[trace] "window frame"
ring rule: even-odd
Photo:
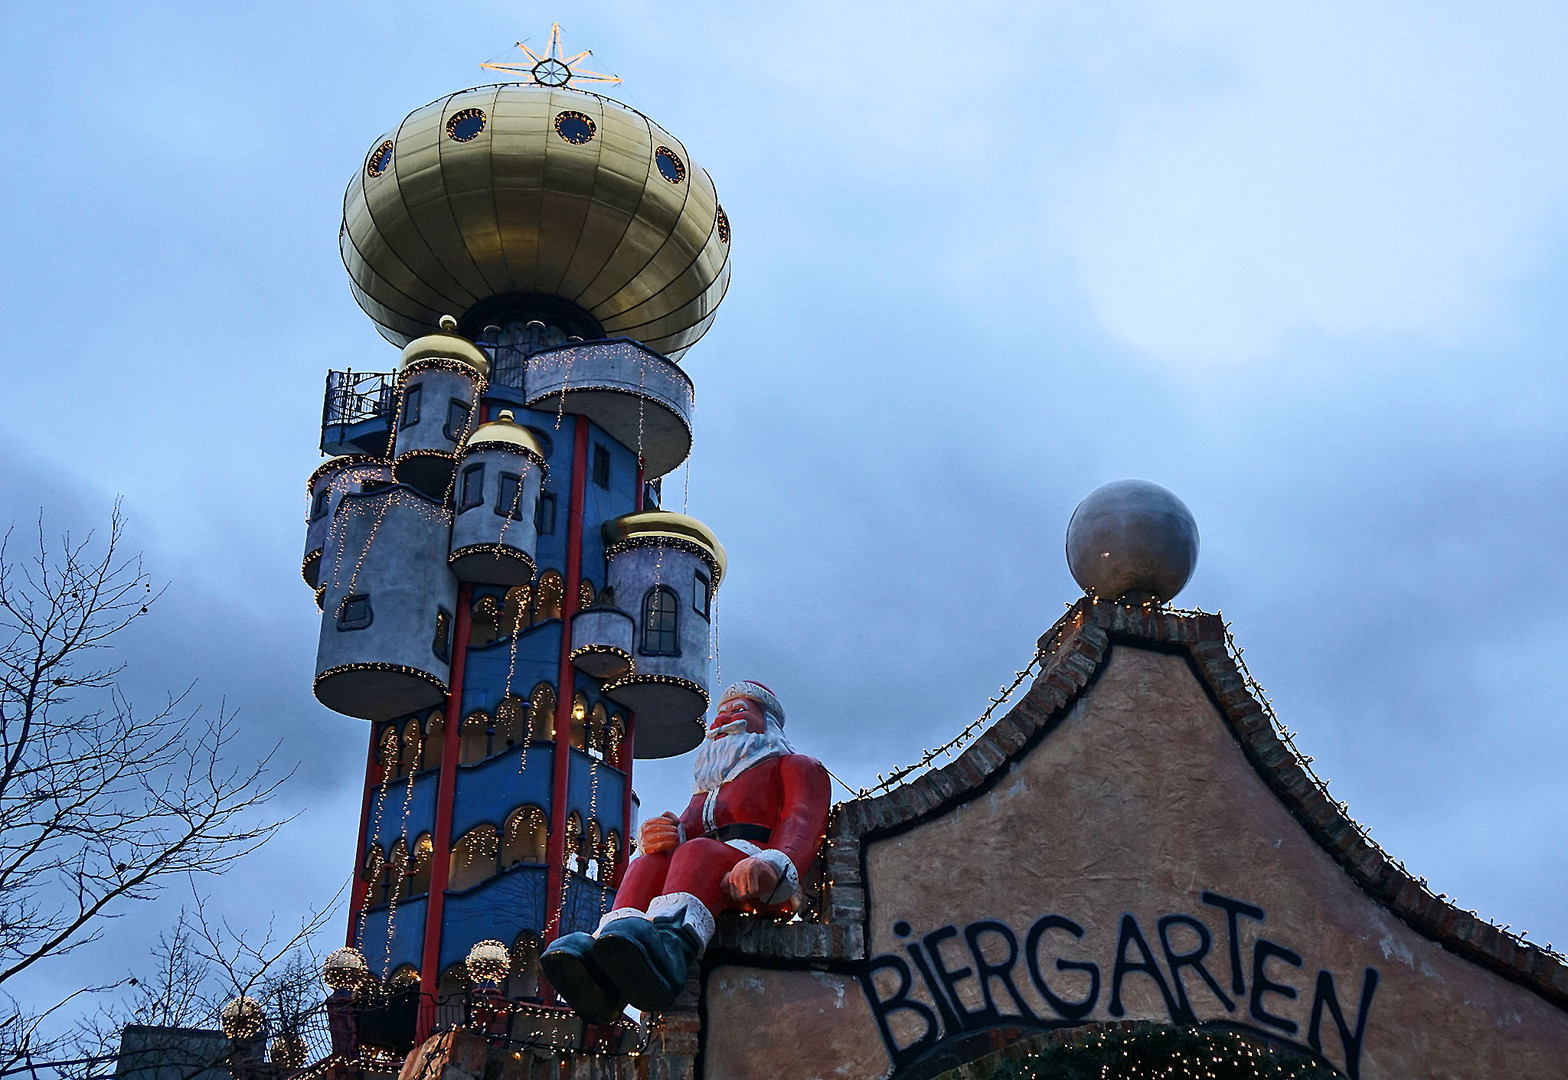
[[[593,483],[602,489],[608,491],[610,487],[610,473],[611,465],[609,448],[603,444],[595,442],[592,446],[591,463],[591,470]]]
[[[451,663],[453,619],[452,613],[443,607],[438,606],[436,620],[436,631],[432,639],[432,651],[435,656],[444,663]]]
[[[498,476],[496,501],[493,509],[495,514],[514,520],[523,520],[521,497],[523,477],[521,473],[500,472]],[[507,493],[508,483],[513,484],[514,496],[508,500]]]
[[[692,601],[692,607],[695,613],[707,621],[711,621],[711,611],[713,594],[711,578],[700,570],[695,570],[694,575]],[[703,603],[700,608],[697,604],[699,586]]]
[[[416,383],[405,388],[400,411],[398,427],[403,428],[417,426],[420,420],[422,401],[422,383]]]
[[[535,518],[536,536],[554,535],[556,530],[557,504],[556,497],[553,493],[541,492],[535,508]]]
[[[373,623],[374,615],[369,592],[347,595],[341,599],[337,609],[336,627],[339,632],[358,631],[369,627]],[[364,612],[363,619],[348,619],[350,606],[357,603],[362,603]]]
[[[480,462],[467,466],[462,470],[460,487],[458,512],[462,513],[484,504],[484,480],[485,462]]]
[[[667,585],[656,585],[648,590],[643,599],[641,632],[639,636],[639,655],[677,657],[681,656],[680,641],[680,619],[681,601],[676,591]],[[668,629],[661,625],[658,629],[654,628],[652,617],[655,611],[655,601],[667,596],[670,606],[667,611],[661,601],[658,605],[658,614],[669,617],[670,623]],[[650,648],[650,638],[657,633],[661,646],[667,634],[673,646],[667,649],[657,646]]]
[[[458,398],[450,398],[445,422],[442,430],[445,437],[449,440],[455,442],[461,442],[472,418],[473,406],[465,400]],[[461,410],[462,421],[460,429],[453,429],[454,410]]]

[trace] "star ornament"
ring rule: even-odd
[[[561,45],[562,32],[559,23],[552,23],[549,43],[544,54],[537,53],[520,41],[516,45],[526,56],[528,61],[515,63],[485,62],[480,65],[483,69],[499,71],[521,76],[523,82],[546,87],[566,87],[574,81],[583,82],[618,84],[623,81],[620,77],[588,70],[579,66],[583,60],[591,55],[591,50],[585,50],[571,57],[564,57]]]

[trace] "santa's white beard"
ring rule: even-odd
[[[795,753],[777,722],[768,717],[762,733],[746,732],[743,727],[744,721],[739,721],[742,730],[715,738],[711,732],[698,750],[694,762],[695,792],[715,792],[721,785],[755,765],[770,758]]]

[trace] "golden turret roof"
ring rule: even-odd
[[[482,376],[489,377],[490,363],[488,356],[471,341],[455,333],[457,322],[451,315],[442,315],[438,322],[439,332],[427,334],[409,342],[402,351],[398,370],[402,372],[418,361],[429,359],[441,359],[454,360],[473,368]]]
[[[509,447],[530,455],[540,462],[544,462],[544,454],[538,439],[525,427],[515,422],[513,411],[501,410],[496,418],[477,427],[466,441],[466,447],[473,448],[480,445]]]
[[[678,139],[644,115],[606,97],[566,86],[504,84],[461,91],[416,110],[372,146],[346,193],[340,248],[357,299],[386,337],[400,344],[433,330],[441,313],[456,312],[471,335],[495,305],[515,298],[566,305],[594,320],[605,337],[628,336],[677,359],[709,326],[728,283],[730,229],[711,180]]]
[[[660,510],[652,510],[623,515],[604,523],[603,534],[607,548],[612,548],[618,544],[641,541],[673,540],[680,544],[693,545],[706,555],[712,564],[715,574],[712,584],[716,588],[727,567],[727,555],[713,532],[703,522],[684,514]]]

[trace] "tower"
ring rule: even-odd
[[[392,992],[381,1049],[407,1048],[437,1022],[441,1002],[467,988],[471,948],[489,942],[479,953],[503,996],[549,1005],[535,968],[538,950],[556,935],[591,927],[608,907],[631,849],[633,759],[681,754],[700,743],[712,672],[711,605],[726,568],[723,547],[699,520],[659,508],[660,479],[684,462],[691,448],[692,382],[676,362],[708,329],[729,280],[730,227],[710,179],[675,137],[635,110],[574,85],[582,74],[553,47],[526,72],[526,81],[465,89],[419,108],[375,141],[347,189],[339,244],[357,302],[402,354],[393,373],[329,372],[320,449],[332,457],[310,477],[305,576],[323,613],[313,691],[330,709],[371,723],[347,945],[361,954],[340,959],[345,984],[368,976]]]

